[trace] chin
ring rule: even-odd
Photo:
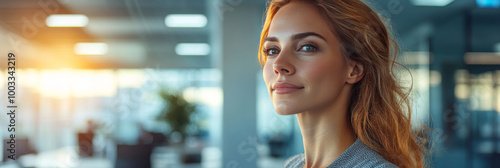
[[[300,111],[294,110],[292,110],[297,108],[290,108],[276,107],[275,105],[275,110],[278,114],[283,115],[292,115],[300,113]]]

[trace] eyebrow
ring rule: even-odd
[[[315,36],[320,38],[324,40],[325,41],[327,40],[322,36],[319,34],[312,32],[306,32],[302,33],[294,34],[291,39],[293,40],[291,41],[293,41],[305,38],[309,36]],[[263,40],[266,41],[277,42],[279,41],[278,38],[274,37],[267,37]]]

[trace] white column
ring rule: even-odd
[[[222,38],[222,66],[223,84],[222,82],[224,101],[222,119],[222,163],[221,167],[233,167],[237,168],[242,167],[257,167],[257,145],[256,122],[256,74],[261,68],[257,58],[259,38],[262,23],[261,20],[264,6],[258,3],[239,0],[232,1],[224,1],[218,6],[222,30],[221,34]]]

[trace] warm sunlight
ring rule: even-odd
[[[38,90],[40,94],[45,96],[58,98],[79,97],[109,97],[113,96],[116,92],[116,83],[113,70],[79,70],[63,69],[61,70],[42,70],[40,74],[40,84]]]

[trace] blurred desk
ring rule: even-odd
[[[105,158],[91,157],[82,157],[78,155],[78,147],[66,147],[60,149],[44,152],[37,154],[30,154],[21,156],[18,160],[23,167],[30,168],[53,168],[57,167],[72,168],[114,168],[114,160],[109,160]],[[215,147],[207,147],[202,150],[202,162],[197,164],[182,164],[179,153],[176,153],[176,150],[170,147],[155,147],[151,156],[151,168],[218,168],[223,167],[220,149]],[[286,158],[272,158],[265,155],[258,156],[258,168],[270,168],[281,167]],[[13,163],[4,164],[0,165],[0,168],[22,168]]]
[[[165,167],[172,168],[217,168],[221,167],[221,152],[219,148],[213,147],[205,147],[201,152],[202,157],[201,158],[201,163],[187,164],[183,164],[181,156],[175,148],[166,146],[167,147],[156,147],[153,152],[151,156],[152,166],[154,168],[167,168]]]
[[[112,162],[104,158],[88,157],[80,157],[78,154],[78,147],[64,147],[64,148],[43,152],[36,154],[32,154],[24,155],[19,158],[19,162],[23,167],[42,168],[67,167],[82,168],[112,168]]]
[[[207,147],[203,148],[202,153],[202,159],[201,163],[195,164],[182,164],[180,156],[173,148],[169,147],[157,147],[151,156],[153,168],[219,168],[227,166],[222,163],[222,153],[220,149],[216,147]],[[278,168],[283,166],[283,164],[287,158],[274,158],[262,153],[258,156],[257,164],[259,168]],[[241,167],[245,167],[244,162],[241,166]]]

